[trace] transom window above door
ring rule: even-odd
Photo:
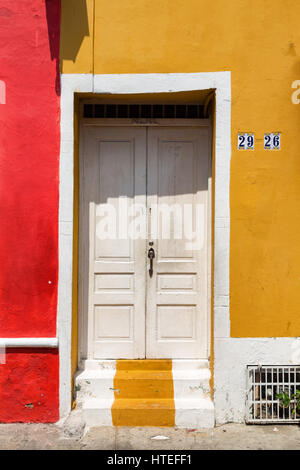
[[[204,119],[204,105],[198,104],[102,104],[104,103],[98,104],[89,103],[83,105],[83,118],[105,118],[156,119]]]

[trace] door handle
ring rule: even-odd
[[[150,259],[150,263],[149,274],[150,278],[152,277],[153,273],[153,260],[155,257],[155,252],[152,246],[150,249],[149,247],[148,254],[148,258]],[[153,243],[151,242],[148,244],[152,245]]]

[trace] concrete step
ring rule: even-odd
[[[137,399],[117,399],[114,403],[112,409],[112,416],[113,424],[120,426],[166,426],[170,427],[175,425],[175,411],[174,400],[171,398],[159,398],[155,399],[151,398],[141,398]]]
[[[115,398],[108,399],[94,398],[88,398],[86,396],[82,404],[82,415],[87,427],[110,426],[112,426],[112,416],[111,409]]]
[[[109,425],[109,419],[111,424],[119,426],[166,426],[170,427],[175,425],[175,412],[174,401],[171,399],[120,399],[115,401],[110,407],[107,400],[91,399],[84,403],[82,410],[83,416],[88,426],[92,427],[105,425]]]
[[[175,399],[175,411],[176,409],[175,418],[176,426],[180,428],[191,428],[195,429],[208,428],[213,428],[215,424],[214,409],[214,405],[210,397],[199,399],[200,398],[192,399]]]
[[[175,405],[173,400],[169,399],[121,399],[116,401],[112,400],[94,399],[85,400],[82,410],[83,417],[87,426],[91,427],[116,425],[119,426],[165,426],[170,427],[175,426],[183,428],[193,428],[197,429],[206,428],[212,428],[214,425],[214,406],[210,399],[186,400],[175,400]]]
[[[113,391],[118,398],[174,398],[174,392],[178,398],[205,398],[210,392],[209,386],[210,372],[207,368],[198,370],[176,370],[172,371],[150,370],[119,370],[116,376],[116,371],[110,370],[100,370],[102,371],[88,370],[84,371],[78,374],[75,379],[75,383],[77,391],[78,402],[82,402],[84,396],[92,398],[110,398]]]
[[[81,365],[81,370],[116,370],[116,365],[118,362],[118,369],[121,368],[128,369],[129,365],[132,366],[129,368],[140,368],[145,369],[145,367],[154,369],[164,367],[167,361],[172,370],[196,370],[205,368],[209,368],[209,360],[187,359],[166,360],[162,359],[145,359],[127,360],[125,359],[116,361],[116,360],[102,360],[84,360]]]
[[[87,369],[78,372],[75,381],[77,393],[77,407],[82,408],[82,412],[87,425],[94,426],[114,425],[119,426],[175,426],[191,428],[208,428],[214,426],[214,407],[211,400],[209,383],[211,374],[204,361],[182,360],[122,360],[120,361],[86,361]]]

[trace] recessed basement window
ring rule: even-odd
[[[247,406],[246,421],[249,423],[295,423],[300,422],[300,411],[297,407],[297,400],[294,396],[297,390],[300,390],[300,366],[257,366],[247,366]],[[283,394],[290,398],[287,400],[283,400],[277,397]]]
[[[193,119],[204,119],[204,106],[196,104],[147,104],[83,104],[83,118],[110,118],[145,119]]]

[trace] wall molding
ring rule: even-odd
[[[57,337],[50,337],[48,338],[0,338],[0,347],[11,348],[17,347],[18,348],[30,347],[41,348],[58,348],[59,343]]]

